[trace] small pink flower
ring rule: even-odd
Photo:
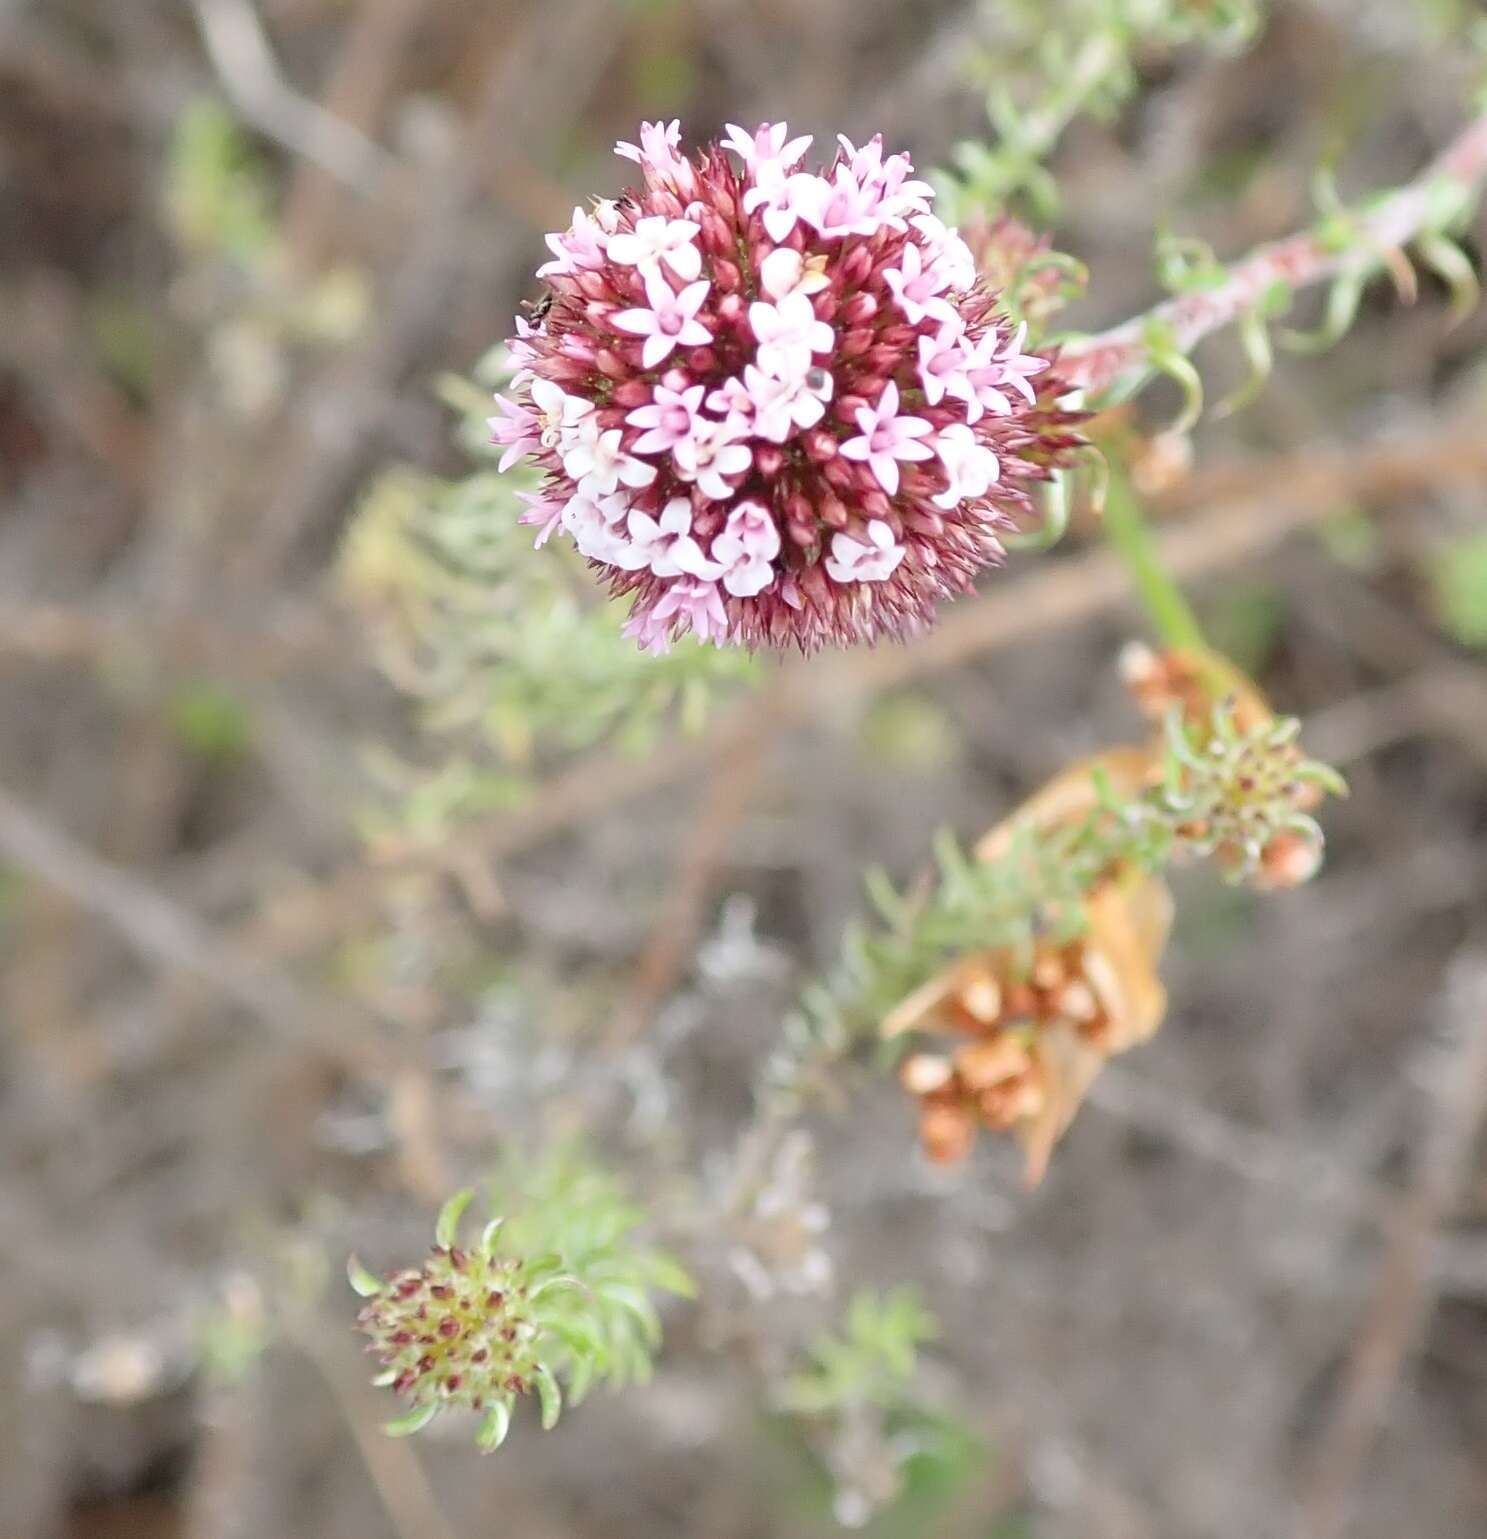
[[[650,309],[635,308],[623,310],[611,317],[611,323],[620,330],[646,338],[642,352],[642,366],[648,369],[657,368],[678,345],[699,346],[712,341],[712,334],[696,317],[706,298],[711,285],[706,279],[691,283],[676,294],[658,272],[646,278],[646,289]]]
[[[503,415],[487,418],[487,424],[491,431],[491,443],[506,448],[498,464],[498,471],[504,473],[512,464],[541,446],[538,417],[533,411],[498,394],[493,397]]]
[[[652,606],[634,611],[625,627],[625,634],[639,641],[647,651],[665,653],[679,624],[683,635],[689,630],[699,641],[721,645],[726,640],[728,627],[727,613],[715,582],[692,577],[683,577],[672,582]]]
[[[679,152],[680,140],[680,121],[675,119],[668,124],[659,122],[641,124],[639,146],[626,141],[616,142],[615,153],[621,157],[637,162],[648,175],[663,183],[669,181],[688,194],[695,189],[695,175],[691,166]]]
[[[1014,408],[1005,390],[1012,389],[1030,405],[1036,402],[1036,392],[1029,382],[1029,378],[1048,369],[1049,360],[1021,352],[1026,335],[1025,323],[1008,339],[1005,346],[998,351],[996,333],[992,330],[983,338],[970,362],[968,374],[981,406],[998,416],[1011,415]]]
[[[982,497],[1000,479],[1000,464],[994,451],[978,439],[970,427],[964,424],[953,424],[941,430],[934,440],[934,450],[945,471],[947,479],[946,489],[931,499],[936,506],[948,510],[967,500]]]
[[[605,236],[601,227],[580,207],[575,207],[572,224],[567,232],[548,234],[544,240],[556,258],[538,269],[538,278],[603,267],[605,257]]]
[[[840,452],[848,458],[866,462],[882,488],[891,496],[897,494],[900,478],[899,461],[925,461],[933,457],[933,450],[921,440],[933,432],[933,425],[921,417],[898,416],[899,394],[897,385],[890,381],[884,389],[876,408],[859,407],[854,416],[861,435],[842,443]]]
[[[964,327],[957,316],[944,322],[934,335],[921,334],[918,339],[918,377],[929,406],[936,406],[948,395],[966,401],[970,420],[973,424],[983,414],[967,372],[970,362],[963,340]]]
[[[692,508],[688,498],[676,498],[667,503],[658,521],[640,510],[631,510],[628,520],[628,530],[636,557],[635,570],[645,565],[656,577],[676,577],[684,574],[711,580],[721,575],[722,565],[708,560],[691,534]]]
[[[536,419],[541,447],[549,449],[562,448],[570,441],[584,419],[593,412],[593,404],[583,398],[569,394],[558,385],[546,379],[537,379],[532,382],[530,393],[537,411]]]
[[[692,437],[677,444],[673,452],[676,473],[684,481],[695,482],[705,498],[716,501],[726,500],[733,495],[734,488],[726,478],[743,474],[752,464],[752,454],[748,446],[738,441],[740,430],[735,422],[698,423],[699,430]]]
[[[610,260],[621,265],[636,267],[644,278],[659,274],[662,261],[684,282],[696,281],[701,270],[701,254],[695,242],[701,227],[689,220],[654,216],[638,219],[633,232],[616,234],[610,238],[607,249]]]
[[[830,324],[817,320],[810,299],[801,293],[791,293],[773,305],[760,301],[751,304],[748,312],[751,329],[758,343],[758,364],[765,372],[780,378],[802,375],[812,367],[812,354],[831,352],[835,344],[835,334]]]
[[[787,172],[794,168],[813,142],[811,136],[801,136],[787,142],[789,126],[783,122],[763,125],[751,136],[736,124],[726,124],[727,132],[721,144],[737,153],[748,168],[757,175],[763,166],[770,165]]]
[[[517,497],[528,504],[527,511],[520,515],[517,521],[519,525],[538,528],[538,532],[534,542],[534,548],[540,548],[545,545],[562,520],[565,504],[535,493],[519,492]]]
[[[886,221],[879,211],[881,199],[876,188],[861,186],[846,165],[839,165],[831,183],[814,177],[815,187],[803,189],[805,203],[801,215],[826,239],[838,239],[851,235],[874,236]]]
[[[831,543],[831,553],[824,562],[828,575],[838,582],[844,583],[885,581],[895,571],[905,554],[904,548],[895,542],[891,528],[884,520],[870,520],[866,528],[866,540],[859,540],[843,532],[835,533]]]
[[[622,434],[619,428],[601,432],[595,418],[591,415],[583,419],[562,452],[562,462],[565,473],[574,481],[580,493],[590,498],[596,498],[614,493],[620,484],[636,488],[646,487],[656,478],[656,467],[633,458],[621,450]]]
[[[901,267],[886,269],[883,276],[893,293],[898,306],[912,325],[918,325],[930,312],[943,321],[955,322],[955,310],[945,301],[936,299],[948,285],[948,274],[933,266],[924,267],[919,246],[908,242],[904,248]]]
[[[648,429],[633,445],[633,452],[640,454],[657,454],[671,451],[676,445],[694,436],[699,426],[698,414],[701,408],[706,387],[698,384],[680,392],[658,384],[654,390],[652,403],[632,410],[625,419],[631,425]]]
[[[782,543],[778,529],[768,510],[758,501],[741,501],[731,511],[724,529],[713,541],[710,554],[723,568],[722,583],[727,592],[736,597],[754,597],[770,584],[777,574],[772,562],[780,553]]]
[[[743,207],[746,214],[758,211],[770,239],[778,243],[787,239],[799,220],[806,215],[807,209],[818,207],[829,194],[829,187],[820,177],[807,173],[788,174],[775,163],[766,163],[760,170],[755,185],[744,194]]]
[[[616,529],[598,503],[591,497],[581,492],[569,500],[560,513],[561,523],[571,536],[580,553],[592,560],[618,566],[624,566],[629,548],[622,531]]]

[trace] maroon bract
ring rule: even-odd
[[[788,140],[785,124],[768,125],[683,157],[676,122],[643,125],[640,145],[617,146],[643,170],[644,188],[576,213],[568,231],[547,237],[554,258],[538,270],[553,298],[540,323],[517,322],[513,394],[490,424],[504,467],[529,455],[548,477],[522,521],[539,527],[538,544],[562,528],[620,595],[635,595],[627,633],[656,652],[686,632],[711,643],[812,648],[911,635],[931,623],[937,599],[969,589],[978,570],[1003,559],[1001,536],[1028,506],[1029,491],[1080,442],[1045,375],[1049,360],[1024,350],[1025,333],[1005,322],[964,241],[930,212],[933,195],[904,154],[884,156],[879,138],[858,149],[846,140],[822,174],[798,169],[810,139]]]

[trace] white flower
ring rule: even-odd
[[[974,285],[977,275],[974,255],[955,229],[948,227],[933,213],[925,213],[917,216],[911,221],[914,228],[924,239],[933,268],[944,276],[946,288],[956,291],[968,290]]]
[[[773,300],[778,301],[793,293],[809,295],[829,287],[830,281],[824,269],[824,259],[817,258],[808,263],[800,253],[789,247],[779,247],[769,253],[760,264],[760,281],[763,291]]]
[[[631,511],[627,522],[636,561],[634,570],[646,565],[657,577],[676,577],[684,574],[709,580],[716,579],[723,571],[722,565],[709,561],[691,534],[692,510],[689,500],[683,497],[670,500],[658,520],[639,510]]]
[[[582,420],[561,453],[564,470],[577,484],[580,494],[592,500],[614,493],[620,484],[637,488],[649,485],[656,477],[656,468],[624,453],[621,447],[622,434],[619,428],[601,432],[596,419],[591,415]]]
[[[787,175],[779,165],[766,162],[757,169],[755,186],[744,193],[743,208],[745,213],[761,211],[761,218],[769,238],[777,243],[785,240],[808,209],[818,207],[830,194],[830,187],[819,176],[802,172]]]
[[[905,555],[904,548],[895,542],[891,528],[885,521],[874,519],[866,527],[867,542],[861,541],[840,531],[833,536],[830,554],[824,563],[829,577],[840,583],[883,581],[891,575]]]
[[[945,470],[948,482],[946,489],[932,499],[936,506],[949,510],[964,500],[981,497],[1000,479],[1000,464],[994,451],[988,446],[978,441],[969,426],[954,423],[940,432],[934,441],[934,449]]]
[[[746,445],[737,441],[743,431],[735,420],[713,424],[699,421],[697,434],[675,446],[672,460],[681,479],[695,483],[706,498],[716,501],[725,500],[732,496],[734,489],[725,478],[745,473],[752,463],[752,453]]]
[[[696,317],[711,287],[707,279],[690,283],[678,293],[673,292],[663,276],[657,271],[646,278],[646,291],[650,308],[634,308],[621,311],[611,317],[611,323],[620,330],[646,338],[642,352],[642,366],[647,369],[657,368],[679,344],[696,346],[712,341],[711,333]]]
[[[559,385],[547,379],[535,378],[531,384],[531,395],[537,411],[541,446],[548,449],[557,449],[574,440],[574,434],[582,422],[593,410],[592,402],[567,394]]]
[[[847,458],[866,462],[883,489],[891,496],[897,493],[900,482],[899,461],[925,461],[933,457],[933,451],[922,440],[933,432],[933,425],[924,418],[898,415],[900,397],[897,385],[891,380],[884,389],[876,407],[859,407],[855,413],[860,435],[843,443],[839,452]]]
[[[633,266],[646,278],[659,273],[662,261],[684,282],[696,281],[701,270],[701,254],[696,242],[701,227],[690,220],[655,216],[638,219],[633,232],[617,234],[609,239],[607,250],[610,260],[620,265]]]
[[[710,554],[723,571],[723,587],[736,597],[754,597],[773,581],[776,574],[772,563],[782,547],[777,525],[766,507],[756,500],[739,502],[731,511],[724,529],[713,541]]]
[[[780,379],[802,375],[811,368],[813,353],[829,353],[836,343],[832,326],[816,319],[810,299],[796,291],[772,305],[757,300],[748,307],[750,325],[758,342],[758,364],[765,372]]]
[[[605,516],[603,511],[593,499],[581,493],[569,500],[562,512],[561,521],[581,553],[590,559],[612,565],[628,567],[629,544]]]

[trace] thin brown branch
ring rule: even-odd
[[[226,93],[248,121],[295,153],[313,161],[331,176],[365,194],[375,193],[394,164],[390,156],[355,127],[298,92],[285,79],[275,59],[260,18],[251,0],[191,0],[206,51]]]
[[[1372,1303],[1351,1352],[1332,1419],[1321,1437],[1303,1498],[1298,1539],[1331,1539],[1342,1531],[1370,1451],[1384,1421],[1390,1397],[1433,1310],[1438,1288],[1431,1263],[1434,1240],[1468,1175],[1473,1145],[1487,1110],[1487,961],[1480,956],[1459,959],[1444,995],[1442,1025],[1451,1045],[1435,1066],[1428,1122],[1419,1148],[1409,1190],[1398,1211]]]
[[[737,731],[716,755],[715,767],[680,849],[670,890],[635,969],[629,992],[613,1019],[605,1038],[610,1046],[623,1046],[646,1030],[656,1010],[680,974],[703,923],[707,901],[732,836],[749,811],[769,747],[785,723],[771,712],[758,723]],[[768,709],[771,694],[767,692],[760,702]]]
[[[389,1071],[397,1059],[370,1025],[349,1014],[338,1002],[317,997],[293,979],[241,953],[143,879],[96,856],[0,786],[0,854],[105,922],[147,962],[192,976],[279,1036],[290,1035],[298,1046],[314,1045],[331,1052],[351,1066]]]
[[[408,41],[424,9],[419,0],[371,0],[356,10],[329,77],[323,110],[356,131],[371,135],[385,100],[394,83]],[[338,182],[317,161],[301,159],[289,188],[284,219],[285,242],[300,270],[312,271],[322,258],[342,203]]]

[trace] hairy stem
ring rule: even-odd
[[[1261,246],[1231,266],[1223,283],[1202,291],[1178,295],[1147,312],[1100,334],[1070,341],[1062,350],[1058,369],[1070,388],[1098,392],[1150,366],[1150,336],[1159,331],[1186,355],[1204,338],[1260,308],[1278,285],[1292,291],[1337,278],[1363,275],[1415,239],[1434,230],[1444,203],[1470,196],[1487,177],[1487,116],[1486,112],[1474,120],[1418,178],[1351,216],[1351,239],[1339,245],[1318,228]]]

